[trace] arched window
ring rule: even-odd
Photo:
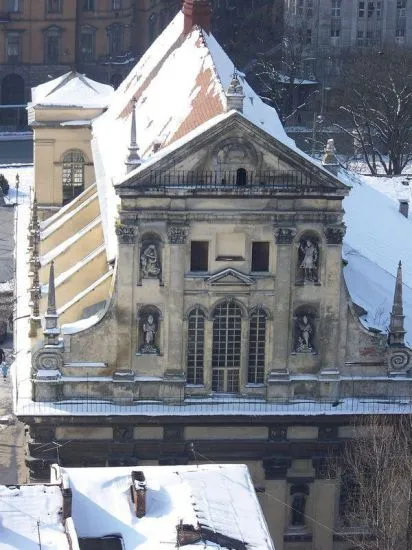
[[[265,355],[266,325],[267,316],[263,309],[258,309],[251,315],[249,326],[249,344],[248,367],[248,383],[255,384],[264,384]]]
[[[187,384],[203,384],[204,354],[204,339],[205,317],[203,312],[200,308],[196,308],[188,315],[188,335],[187,358]]]
[[[297,527],[303,527],[306,523],[305,519],[306,515],[306,506],[307,498],[309,494],[309,487],[305,484],[301,485],[292,485],[290,492],[291,494],[291,513],[290,522],[292,526]]]
[[[63,204],[65,204],[80,194],[84,189],[84,171],[85,159],[83,155],[80,151],[70,151],[64,155],[63,160],[62,180],[63,192]]]
[[[216,392],[226,392],[235,393],[239,391],[240,384],[241,342],[241,308],[234,302],[228,301],[220,304],[216,307],[213,318],[213,336],[212,359],[212,390]]]
[[[239,186],[246,186],[247,182],[247,171],[243,168],[239,168],[236,173],[236,185]]]

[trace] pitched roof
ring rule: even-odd
[[[71,71],[55,79],[51,80],[32,89],[32,106],[65,107],[90,108],[105,108],[108,104],[111,97],[114,91],[111,86],[94,81],[84,75]]]
[[[237,542],[232,548],[252,548],[256,550],[275,550],[247,468],[243,465],[193,465],[189,466],[154,466],[110,468],[61,468],[62,474],[66,475],[73,493],[73,519],[78,537],[101,537],[114,533],[122,535],[125,550],[138,548],[142,550],[158,548],[171,549],[176,547],[176,527],[179,523],[200,526],[204,542],[185,545],[188,550],[202,548],[225,548],[224,539]],[[131,471],[137,469],[143,471],[147,483],[146,500],[146,514],[138,519],[133,512],[130,493]]]

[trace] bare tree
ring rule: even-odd
[[[399,48],[381,52],[367,51],[350,60],[345,71],[344,84],[345,94],[341,108],[348,118],[348,124],[336,126],[353,137],[355,146],[361,153],[372,175],[377,175],[380,169],[387,175],[400,175],[412,158],[412,52]]]
[[[346,539],[360,550],[412,550],[412,503],[411,498],[412,466],[411,443],[410,439],[412,423],[409,416],[383,416],[369,417],[356,426],[356,437],[346,443],[342,455],[335,463],[340,484],[340,513]]]

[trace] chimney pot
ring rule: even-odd
[[[141,518],[145,516],[146,512],[146,495],[147,485],[143,471],[131,471],[132,483],[130,488],[131,492],[132,500],[134,504],[136,517]]]
[[[211,16],[212,10],[210,0],[184,0],[182,9],[184,16],[184,35],[189,34],[194,26],[199,26],[209,34],[211,29]]]
[[[405,199],[401,199],[403,200],[399,200],[399,211],[404,217],[408,218],[409,208],[409,201]]]

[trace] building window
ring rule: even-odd
[[[45,38],[45,64],[59,64],[60,60],[60,46],[61,34],[60,29],[56,28],[50,28],[46,31]]]
[[[305,41],[308,45],[312,43],[312,29],[308,28],[306,31],[306,39]]]
[[[239,392],[240,386],[241,340],[241,308],[234,301],[227,301],[217,306],[214,313],[213,320],[212,372],[212,390],[216,392],[224,392],[235,393]]]
[[[376,7],[376,15],[377,19],[381,19],[382,17],[382,2],[380,1],[378,1]]]
[[[191,241],[191,255],[190,272],[208,272],[208,248],[209,244],[208,241]]]
[[[297,0],[297,15],[299,16],[303,16],[304,12],[304,0]]]
[[[50,13],[62,13],[62,0],[47,0],[47,12]]]
[[[188,336],[187,359],[187,384],[203,384],[204,352],[204,339],[205,317],[203,311],[199,308],[197,308],[188,315]]]
[[[339,37],[340,35],[341,28],[339,20],[332,20],[331,23],[331,37],[334,38]]]
[[[64,155],[63,162],[62,178],[63,196],[63,204],[65,204],[80,194],[84,189],[84,171],[85,159],[83,155],[80,151],[70,151]]]
[[[363,18],[365,14],[365,2],[363,1],[359,1],[358,8],[358,16],[359,18]]]
[[[116,24],[112,24],[108,29],[108,50],[109,56],[113,57],[121,55],[123,52],[123,26]]]
[[[80,40],[80,48],[81,56],[84,61],[90,61],[94,60],[95,56],[95,31],[91,28],[86,27],[81,29]]]
[[[406,16],[406,0],[397,0],[397,17],[405,18]]]
[[[7,61],[8,63],[17,64],[20,62],[21,50],[21,37],[20,33],[14,32],[7,33],[6,51]]]
[[[309,487],[305,484],[300,485],[292,485],[290,490],[291,498],[291,525],[297,527],[301,527],[305,525],[306,509],[306,502],[309,495]]]
[[[340,17],[341,15],[341,0],[332,0],[332,5],[331,16],[334,17]]]
[[[312,0],[308,0],[307,3],[307,9],[306,14],[308,18],[311,18],[313,15],[313,2]]]
[[[368,18],[371,18],[373,15],[375,9],[374,2],[368,2]]]
[[[6,7],[6,11],[9,12],[19,12],[20,10],[20,0],[7,0],[5,1]]]
[[[358,30],[357,37],[357,45],[359,46],[363,46],[364,42],[364,31],[362,30]]]
[[[114,11],[122,9],[122,0],[112,0],[112,10]]]
[[[249,326],[249,345],[248,368],[248,383],[253,384],[264,384],[265,357],[266,327],[266,322],[267,318],[266,313],[261,309],[259,309],[251,315]]]
[[[95,0],[84,0],[83,5],[83,11],[94,11],[95,9]]]
[[[252,261],[251,272],[269,272],[269,251],[270,247],[269,242],[252,242]]]

